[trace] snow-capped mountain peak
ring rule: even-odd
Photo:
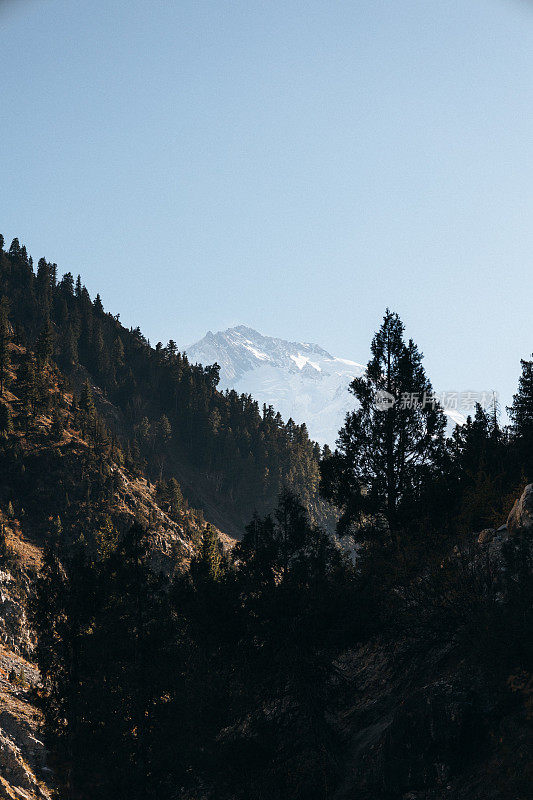
[[[240,325],[217,333],[209,331],[203,339],[185,350],[190,361],[207,365],[217,362],[220,366],[220,389],[234,389],[240,393],[249,394],[261,404],[272,405],[286,421],[291,417],[297,423],[306,423],[311,438],[322,444],[334,445],[347,413],[356,406],[355,398],[347,391],[352,378],[363,374],[365,367],[354,361],[333,356],[319,345],[303,342],[292,342],[263,335],[251,328]],[[466,418],[459,411],[444,408],[448,419],[448,433],[451,433],[456,424],[464,424]]]
[[[321,443],[334,444],[347,411],[354,407],[354,399],[347,390],[352,378],[364,372],[364,367],[356,362],[335,357],[316,344],[286,341],[282,339],[265,336],[246,326],[241,325],[216,333],[209,331],[203,339],[187,349],[189,360],[207,365],[216,362],[220,365],[220,389],[233,388],[239,392],[249,393],[261,404],[271,405],[280,412],[286,421],[290,416],[298,423],[306,423],[311,437]]]

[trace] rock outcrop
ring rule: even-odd
[[[16,581],[8,569],[0,573],[0,800],[49,800],[51,771],[46,764],[47,753],[39,731],[41,720],[40,713],[33,703],[34,692],[39,683],[39,673],[35,666],[23,657],[22,653],[32,651],[33,637],[27,623],[23,599],[27,577],[22,570]]]
[[[47,765],[47,753],[39,733],[40,714],[30,701],[32,685],[38,681],[38,675],[33,666],[11,652],[1,650],[0,658],[0,800],[47,800],[51,797],[50,786],[51,771]]]
[[[533,535],[533,484],[529,484],[524,490],[520,498],[515,503],[509,515],[507,522],[507,528],[510,536],[514,536],[518,534],[525,535]]]

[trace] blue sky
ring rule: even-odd
[[[533,351],[533,4],[524,0],[305,0],[201,0],[189,1],[129,0],[0,0],[0,230],[8,240],[17,235],[36,259],[44,255],[63,271],[80,272],[92,295],[100,290],[105,306],[129,325],[139,324],[152,341],[174,339],[183,347],[213,330],[244,323],[270,335],[317,342],[341,356],[363,361],[386,306],[397,310],[422,350],[434,385],[441,390],[496,389],[509,402],[519,374],[519,360]]]

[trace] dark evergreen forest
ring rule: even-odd
[[[26,612],[37,637],[35,655],[42,679],[34,698],[41,710],[58,798],[146,800],[319,800],[357,797],[363,800],[528,800],[533,776],[531,753],[533,650],[532,491],[524,488],[533,481],[533,361],[525,361],[506,427],[495,399],[447,437],[444,413],[437,403],[376,407],[375,394],[383,390],[396,398],[433,393],[420,350],[406,335],[398,315],[388,310],[372,341],[366,375],[353,381],[354,410],[347,415],[334,452],[311,443],[305,430],[245,396],[217,391],[217,367],[190,364],[173,342],[152,348],[138,329],[127,330],[69,272],[59,281],[56,266],[41,258],[35,271],[24,247],[16,239],[0,257],[0,351],[2,516],[13,526],[37,519],[34,535],[43,555],[38,575],[16,564],[2,527],[0,563],[22,583],[30,582]],[[113,523],[116,465],[129,474],[151,478],[159,508],[184,531],[184,496],[238,525],[246,519],[241,539],[228,548],[199,512],[188,523],[188,540],[159,567],[157,526],[136,521],[124,528]],[[40,462],[45,447],[61,449],[55,461]],[[337,521],[337,537],[320,523],[324,519]],[[52,484],[38,476],[53,463]],[[69,452],[64,434],[67,427],[74,443]]]

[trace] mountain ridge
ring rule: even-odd
[[[273,509],[280,489],[288,482],[305,500],[307,509],[324,507],[317,495],[320,448],[310,441],[305,430],[295,430],[269,414],[263,415],[252,396],[218,392],[218,370],[191,364],[172,341],[152,347],[139,328],[126,329],[115,315],[105,311],[99,294],[92,300],[80,278],[67,271],[59,280],[57,264],[39,258],[36,271],[25,247],[15,238],[7,251],[0,235],[0,298],[4,303],[10,329],[16,342],[36,352],[36,359],[54,362],[78,396],[87,382],[92,386],[111,437],[120,440],[126,462],[144,463],[149,477],[154,481],[177,479],[189,503],[206,510],[212,523],[238,539],[255,511],[262,512]]]
[[[299,424],[305,423],[312,438],[322,444],[333,445],[346,414],[353,406],[353,401],[347,390],[352,379],[364,372],[364,366],[352,360],[336,357],[318,344],[285,340],[278,337],[266,336],[243,324],[215,333],[209,331],[203,339],[186,349],[189,360],[204,363],[218,363],[220,367],[220,388],[250,393],[258,402],[273,406],[286,419],[291,418]]]

